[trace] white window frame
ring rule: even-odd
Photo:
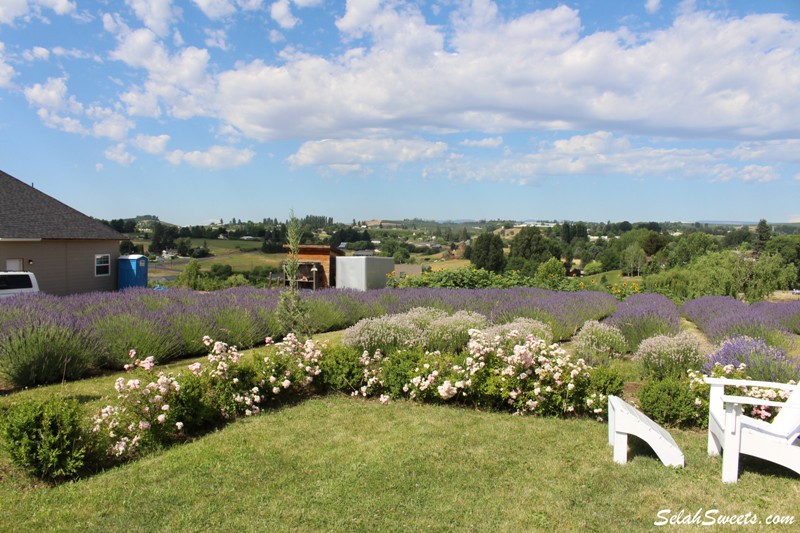
[[[94,265],[95,273],[95,277],[103,277],[111,275],[111,258],[110,254],[95,254],[95,267]],[[106,269],[106,271],[104,274],[101,270]],[[105,258],[105,261],[102,260]]]

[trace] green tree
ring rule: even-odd
[[[174,226],[168,226],[156,221],[154,227],[151,244],[148,250],[152,253],[160,254],[164,250],[175,248],[175,240],[178,234],[178,229]]]
[[[190,238],[186,237],[180,238],[176,241],[176,247],[178,255],[186,257],[191,255],[192,247],[192,243]]]
[[[644,238],[642,241],[641,247],[647,256],[651,256],[654,255],[667,245],[668,241],[667,237],[651,230]]]
[[[557,289],[565,277],[565,269],[561,261],[552,256],[549,260],[539,265],[536,271],[535,280],[542,285],[551,289]]]
[[[522,258],[532,263],[535,269],[535,267],[553,257],[558,257],[560,254],[560,245],[556,242],[549,239],[537,228],[533,227],[526,227],[521,229],[511,241],[509,258]]]
[[[482,268],[488,271],[498,273],[503,271],[505,266],[506,260],[503,248],[503,242],[499,235],[492,233],[483,233],[476,238],[472,246],[470,257],[471,263],[477,268]]]
[[[632,244],[623,250],[620,260],[620,264],[623,274],[639,276],[647,263],[647,259],[645,253],[640,246],[636,244]]]
[[[778,254],[783,258],[783,262],[788,265],[792,264],[800,270],[800,235],[778,235],[768,241],[765,248],[766,253],[773,254]],[[800,287],[800,274],[794,283],[794,287]]]
[[[765,219],[761,219],[756,226],[756,237],[754,243],[754,248],[757,253],[762,253],[772,236],[772,230]]]
[[[683,235],[675,241],[675,246],[670,249],[668,256],[668,266],[673,267],[689,264],[693,260],[709,252],[720,250],[717,239],[706,233],[702,232],[695,232]]]
[[[198,261],[192,258],[182,272],[176,279],[176,284],[181,287],[187,287],[196,290],[199,288],[200,278],[201,278],[200,265]]]

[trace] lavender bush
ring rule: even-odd
[[[423,344],[426,350],[437,350],[445,352],[459,352],[465,348],[470,339],[469,332],[473,328],[482,329],[488,325],[487,319],[481,314],[469,311],[458,311],[452,315],[442,317],[431,321],[427,328],[423,329],[424,335]]]
[[[656,335],[673,335],[678,333],[680,325],[680,311],[672,300],[660,294],[636,294],[629,297],[621,303],[607,323],[618,328],[626,338],[629,351],[635,351],[643,340]]]
[[[656,335],[643,341],[634,355],[634,360],[641,361],[645,376],[655,380],[662,380],[666,378],[683,378],[687,376],[689,371],[699,369],[705,359],[700,350],[699,342],[686,332],[682,332],[676,336]]]
[[[61,311],[61,302],[57,297],[42,295],[29,295],[12,298],[0,307],[0,376],[15,386],[23,387],[81,378],[95,365],[100,346],[96,337],[87,332],[87,323],[79,316]]]
[[[415,346],[420,344],[423,337],[423,331],[409,320],[402,314],[395,314],[382,317],[364,319],[344,331],[342,341],[345,346],[355,347],[361,350],[371,352],[378,350],[386,352],[394,348],[405,346]]]
[[[616,327],[594,320],[588,320],[573,339],[573,351],[576,357],[582,358],[592,365],[598,365],[607,363],[611,360],[621,357],[627,350],[627,342],[621,331]]]
[[[552,328],[544,322],[527,318],[517,318],[510,322],[489,327],[484,330],[485,335],[489,338],[499,337],[508,338],[513,338],[519,341],[523,341],[527,336],[531,335],[535,338],[543,340],[547,346],[553,343],[553,338]]]
[[[725,340],[720,343],[717,351],[708,358],[704,368],[709,375],[717,363],[723,367],[730,365],[735,368],[745,365],[744,370],[751,379],[776,382],[786,382],[800,379],[800,362],[789,357],[784,350],[769,345],[765,340],[743,336],[736,336]]]

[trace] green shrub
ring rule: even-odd
[[[412,349],[400,349],[390,352],[389,356],[384,360],[383,371],[383,375],[384,387],[390,396],[394,398],[406,397],[405,391],[403,390],[413,375],[414,369],[418,367],[419,363],[425,355],[424,351],[418,348]]]
[[[211,387],[210,381],[207,377],[188,372],[180,374],[180,393],[172,400],[171,407],[175,419],[183,422],[185,434],[201,434],[225,423],[225,419],[218,408],[212,403],[213,395],[207,393]]]
[[[668,377],[662,380],[651,380],[645,383],[641,388],[638,395],[640,405],[643,411],[658,424],[672,426],[685,427],[702,425],[702,412],[695,403],[696,393],[692,389],[688,380],[672,377]]]
[[[586,321],[581,329],[574,337],[573,348],[575,356],[583,359],[591,365],[601,365],[618,358],[627,351],[627,342],[623,334],[618,328],[593,320]]]
[[[8,409],[2,428],[3,446],[8,453],[13,463],[42,479],[50,481],[59,481],[77,477],[84,469],[86,457],[94,450],[91,435],[84,426],[84,414],[77,400],[53,397],[45,401],[29,401],[14,405]]]
[[[641,361],[644,375],[652,379],[659,380],[669,377],[678,378],[687,376],[688,370],[696,370],[703,365],[705,358],[700,352],[700,343],[685,331],[675,336],[659,335],[644,340],[634,355],[634,360]]]
[[[15,331],[0,341],[0,375],[17,387],[29,387],[37,385],[81,378],[95,362],[98,343],[89,335],[81,332],[74,331],[69,327],[51,324],[44,324]]]
[[[323,388],[330,391],[337,391],[351,393],[357,390],[360,386],[363,375],[363,369],[359,359],[359,350],[355,348],[340,346],[329,349],[326,353],[325,357],[320,360],[321,378]]]
[[[619,372],[611,368],[603,366],[599,366],[591,370],[590,385],[590,390],[606,396],[612,395],[621,396],[623,392],[625,382]]]

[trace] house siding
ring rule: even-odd
[[[119,240],[44,240],[39,242],[0,242],[0,269],[5,269],[7,259],[20,259],[24,270],[32,272],[36,275],[41,291],[49,294],[64,295],[89,292],[117,290],[117,262],[119,255]],[[110,275],[97,277],[95,273],[95,254],[108,254],[110,258]]]

